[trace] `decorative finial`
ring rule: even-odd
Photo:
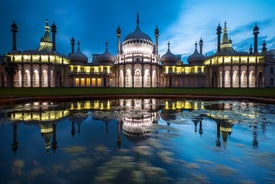
[[[170,41],[168,41],[168,50],[170,50]]]
[[[156,26],[155,31],[155,35],[158,36],[159,35],[159,31],[158,26]]]
[[[225,28],[226,28],[226,24],[227,24],[225,20],[224,27]]]
[[[137,22],[138,27],[139,25],[139,13],[137,13],[137,21],[136,19]]]
[[[106,43],[106,51],[108,51],[108,41],[106,41],[105,45]]]
[[[80,41],[77,42],[78,46],[78,50],[80,50]]]
[[[48,26],[48,19],[46,19],[46,20],[45,23],[46,21],[46,26]]]
[[[203,44],[203,40],[201,36],[199,43],[202,44]]]
[[[195,45],[195,49],[197,49],[197,46],[198,44],[196,40]]]
[[[71,44],[73,44],[74,46],[75,42],[75,41],[73,37],[71,39]]]

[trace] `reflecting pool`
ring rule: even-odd
[[[58,183],[62,184],[77,183],[135,183],[139,184],[148,183],[164,184],[203,183],[275,183],[275,105],[245,101],[205,101],[180,99],[176,100],[166,99],[112,99],[108,100],[98,100],[63,102],[49,102],[37,101],[11,105],[0,105],[0,172],[0,182],[13,184],[22,183]]]

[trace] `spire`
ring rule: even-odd
[[[223,33],[222,44],[225,44],[230,43],[228,37],[228,33],[227,35],[228,31],[227,26],[226,27],[226,23],[225,21],[224,26]]]
[[[197,40],[194,45],[195,45],[195,50],[197,50],[197,44],[198,46]]]
[[[108,52],[108,41],[106,41],[105,45],[106,43],[106,47],[105,52]]]
[[[170,51],[170,41],[168,41],[168,51]]]
[[[137,28],[139,25],[139,13],[137,13],[137,20],[136,18]]]
[[[46,19],[45,23],[46,21],[45,29],[45,33],[43,39],[43,41],[47,42],[51,42],[50,35],[50,28],[48,24],[48,19]]]
[[[41,39],[40,42],[40,46],[38,50],[41,51],[39,50],[44,50],[49,52],[51,51],[55,51],[55,43],[54,44],[51,40],[50,33],[50,27],[48,23],[48,19],[46,19],[45,31],[44,35]],[[56,28],[54,23],[53,26],[53,30],[52,28],[53,34],[53,41],[55,42],[55,38]]]
[[[80,51],[80,41],[77,42],[78,46],[78,51]]]

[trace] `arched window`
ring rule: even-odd
[[[39,77],[38,70],[34,70],[33,75],[32,81],[33,83],[33,87],[39,87]]]
[[[228,71],[225,72],[225,76],[224,83],[226,84],[223,86],[227,88],[230,87],[231,80],[230,76],[230,72]]]
[[[124,75],[123,70],[120,70],[119,83],[119,87],[124,87]]]
[[[44,87],[48,87],[48,74],[47,70],[43,70],[42,73],[41,79],[42,85],[40,86]]]
[[[126,87],[132,87],[131,83],[132,85],[131,75],[131,71],[129,68],[126,72],[125,82],[126,84],[125,83]]]
[[[247,76],[246,71],[242,71],[241,80],[241,87],[243,88],[247,87]]]
[[[24,87],[30,87],[30,71],[29,70],[25,70],[24,77]]]
[[[255,88],[255,75],[254,71],[251,71],[249,77],[249,87],[254,88]]]
[[[22,87],[22,75],[21,70],[18,70],[18,71],[15,76],[14,79],[14,86],[17,87]]]
[[[150,73],[148,69],[146,69],[144,73],[144,87],[150,87],[151,80]]]
[[[237,71],[234,71],[233,76],[233,82],[232,80],[233,84],[233,88],[238,88],[239,86],[239,75]]]
[[[136,69],[135,71],[134,82],[134,87],[142,87],[141,80],[141,73],[140,69]]]

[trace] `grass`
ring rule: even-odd
[[[150,95],[196,95],[219,96],[249,96],[254,97],[275,98],[275,88],[0,88],[0,98],[9,97],[19,97],[42,96],[82,96],[103,95],[107,95],[105,96],[112,95]]]

